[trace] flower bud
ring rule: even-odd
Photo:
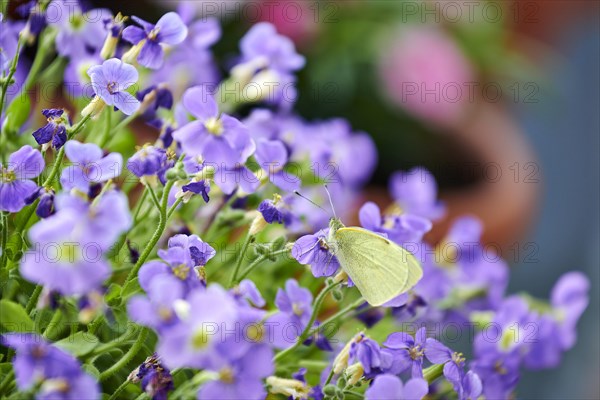
[[[260,212],[256,212],[257,215],[254,218],[250,228],[249,233],[251,235],[255,235],[262,231],[268,224]]]
[[[294,379],[288,379],[280,378],[275,376],[271,376],[266,379],[266,382],[269,387],[269,391],[274,394],[279,394],[296,399],[307,399],[310,392],[310,387],[304,382]]]
[[[95,119],[102,111],[106,104],[99,96],[95,96],[85,108],[81,112],[82,117],[90,116]]]
[[[346,371],[347,375],[347,384],[352,386],[356,384],[361,379],[364,374],[364,370],[362,364],[359,362],[349,366]]]

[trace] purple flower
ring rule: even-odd
[[[509,398],[518,383],[520,375],[519,372],[520,360],[519,356],[516,352],[506,353],[495,351],[491,348],[487,347],[484,351],[476,351],[476,358],[471,364],[471,368],[480,378],[483,385],[483,395],[487,398],[492,399]]]
[[[267,199],[261,202],[258,208],[258,210],[262,215],[266,222],[270,224],[275,223],[282,224],[286,227],[290,226],[292,223],[297,222],[298,218],[291,212],[289,204],[287,204],[287,199],[275,194],[274,200]]]
[[[36,214],[41,218],[46,218],[54,213],[54,197],[55,193],[53,189],[47,188],[38,187],[38,189],[30,196],[25,200],[26,205],[32,204],[35,200],[40,199],[36,209]]]
[[[167,400],[168,393],[174,389],[173,379],[169,369],[162,365],[159,358],[156,353],[149,357],[137,368],[129,376],[129,380],[135,383],[140,382],[141,389],[154,400]]]
[[[140,65],[154,69],[158,69],[162,66],[164,57],[162,45],[176,45],[184,41],[187,35],[188,30],[178,14],[174,12],[169,12],[161,17],[155,25],[154,25],[135,16],[131,18],[142,27],[130,26],[124,29],[122,36],[125,41],[141,47],[140,49],[134,47],[134,52],[139,53],[137,60]]]
[[[184,285],[180,280],[173,276],[164,275],[158,279],[153,279],[149,282],[144,284],[146,292],[148,296],[138,295],[131,298],[127,305],[128,314],[132,320],[140,324],[151,327],[158,331],[173,325],[179,321],[178,312],[186,311],[176,308],[185,304],[181,302],[184,297]]]
[[[135,84],[138,79],[138,73],[135,67],[116,58],[112,58],[105,61],[100,65],[96,65],[88,69],[88,74],[91,78],[92,86],[96,95],[100,97],[107,105],[114,106],[121,110],[125,115],[130,115],[138,110],[140,103],[135,97],[125,90]]]
[[[217,252],[208,244],[204,242],[196,235],[189,235],[179,234],[170,238],[168,244],[169,249],[174,248],[180,248],[189,252],[190,259],[195,267],[204,266]]]
[[[393,175],[390,180],[390,193],[403,211],[434,220],[437,220],[442,217],[445,211],[444,207],[437,199],[437,184],[430,172],[422,168],[415,168],[407,172],[398,172]]]
[[[376,377],[365,393],[365,400],[420,400],[427,394],[429,390],[427,382],[423,379],[417,378],[411,379],[404,384],[398,377],[388,374],[383,374]]]
[[[502,304],[496,313],[492,322],[485,330],[476,337],[474,345],[475,359],[471,365],[473,371],[477,373],[483,383],[483,393],[488,398],[506,398],[515,388],[519,378],[519,369],[523,354],[529,350],[529,344],[532,340],[532,329],[537,329],[537,323],[534,316],[530,311],[527,303],[521,297],[513,296],[504,300]]]
[[[257,400],[266,398],[267,396],[262,380],[273,373],[275,369],[272,361],[273,351],[267,346],[261,345],[251,347],[242,357],[232,360],[219,363],[212,369],[218,369],[219,379],[210,381],[202,385],[198,393],[198,399],[231,400]]]
[[[58,211],[73,212],[79,215],[80,219],[80,225],[78,229],[80,236],[93,243],[102,251],[106,251],[115,243],[119,236],[130,228],[132,223],[127,196],[123,193],[117,190],[108,190],[91,203],[84,201],[80,196],[63,193],[59,194],[56,198],[56,207]]]
[[[88,399],[97,399],[101,397],[98,385],[93,378],[83,372],[77,360],[69,354],[45,341],[42,337],[35,334],[19,333],[7,333],[0,338],[3,345],[13,347],[16,351],[16,356],[13,362],[17,385],[20,391],[30,390],[34,385],[41,384],[40,392],[36,398],[43,399],[54,399],[58,398],[73,399],[83,398]]]
[[[84,13],[81,8],[78,2],[71,2],[63,0],[54,0],[48,6],[46,12],[46,20],[49,25],[55,25],[58,29],[58,34],[56,38],[56,48],[58,53],[62,56],[74,59],[93,53],[97,53],[101,48],[104,42],[106,35],[106,29],[103,22],[108,19],[112,19],[112,13],[107,9],[93,9]]]
[[[18,38],[22,27],[21,24],[16,24],[8,20],[0,12],[0,25],[2,29],[0,29],[0,47],[3,49],[0,52],[0,73],[7,72],[17,51]]]
[[[5,166],[0,165],[0,211],[17,212],[21,210],[26,204],[26,199],[35,193],[38,187],[36,183],[31,180],[41,174],[45,165],[44,160],[40,152],[34,149],[30,145],[25,145],[9,156],[8,164]]]
[[[240,45],[243,57],[243,62],[247,62],[255,60],[263,60],[263,63],[268,67],[283,73],[287,73],[295,71],[303,67],[305,63],[304,57],[298,54],[292,41],[287,37],[277,34],[275,27],[269,23],[263,22],[254,25],[241,40]]]
[[[151,82],[161,82],[168,85],[176,98],[180,98],[182,93],[190,87],[202,84],[215,86],[219,83],[220,71],[209,48],[221,37],[221,30],[218,19],[206,16],[190,24],[186,40],[174,48],[167,55],[168,67],[152,71]]]
[[[353,341],[351,345],[349,354],[350,360],[352,360],[360,362],[366,375],[368,376],[372,373],[379,371],[386,366],[388,360],[385,359],[385,355],[382,354],[379,344],[373,340],[367,337],[363,334],[359,334]]]
[[[285,290],[279,289],[275,299],[275,304],[280,311],[268,319],[268,324],[273,327],[273,346],[280,348],[285,348],[291,346],[306,327],[310,319],[312,311],[312,302],[313,296],[309,290],[299,286],[296,280],[290,279],[285,283]]]
[[[121,174],[122,166],[122,156],[118,153],[111,153],[104,157],[101,148],[92,143],[86,143],[84,144],[74,140],[70,140],[65,145],[65,154],[74,164],[67,167],[62,171],[60,180],[64,190],[77,189],[87,195],[91,183],[100,183],[116,178]]]
[[[64,111],[63,109],[45,109],[41,112],[47,119],[47,124],[33,132],[33,135],[37,143],[41,145],[46,144],[51,142],[52,147],[55,149],[59,149],[64,145],[67,140],[66,124],[69,120],[65,117],[63,117]]]
[[[406,214],[387,216],[382,217],[379,207],[374,202],[367,202],[361,208],[359,212],[359,219],[362,226],[366,229],[376,232],[385,234],[388,238],[401,245],[404,243],[415,244],[420,243],[424,235],[431,229],[432,225],[428,219],[410,214]]]
[[[292,255],[300,264],[310,265],[312,273],[315,277],[330,276],[334,274],[339,269],[339,263],[336,257],[330,252],[330,248],[327,244],[328,233],[328,229],[318,231],[315,235],[306,235],[299,238],[295,243],[292,249]]]
[[[254,152],[255,144],[251,139],[246,127],[236,119],[225,114],[220,114],[215,100],[205,87],[198,86],[187,90],[183,97],[183,105],[197,120],[188,123],[175,131],[173,136],[181,145],[183,151],[188,155],[201,156],[206,164],[217,167],[233,167],[237,164],[242,163]]]
[[[208,203],[210,199],[209,194],[211,189],[210,184],[208,180],[201,180],[197,181],[193,180],[187,184],[182,186],[182,190],[183,194],[187,193],[196,194],[200,194],[205,202]]]
[[[169,239],[168,249],[164,250],[160,249],[157,254],[165,261],[151,261],[143,265],[139,273],[139,282],[141,287],[149,293],[153,281],[157,279],[164,279],[167,277],[176,277],[184,286],[184,293],[187,294],[197,289],[204,287],[205,283],[200,267],[204,266],[216,253],[214,249],[195,235],[190,236],[179,234]]]
[[[27,24],[25,28],[24,27],[24,32],[27,32],[27,36],[31,35],[35,37],[46,27],[46,19],[45,12],[41,10],[41,7],[36,6],[38,5],[36,0],[32,0],[28,2],[20,5],[16,9],[17,12],[22,18],[27,19]]]
[[[426,349],[426,328],[422,327],[416,332],[414,337],[407,333],[403,332],[396,332],[391,334],[383,344],[387,348],[395,350],[393,354],[397,357],[401,359],[401,372],[410,368],[413,378],[423,378],[423,373],[422,369],[424,356]]]
[[[167,160],[166,150],[150,145],[145,145],[132,156],[129,159],[127,163],[127,167],[132,173],[138,177],[157,175],[160,171],[164,170]]]
[[[453,386],[460,400],[477,399],[481,393],[481,381],[478,375],[471,371],[465,374],[464,369],[465,363],[465,359],[461,353],[455,352],[450,349],[435,339],[431,338],[427,338],[425,346],[425,355],[429,361],[435,364],[444,364],[443,371],[444,376]],[[492,399],[497,397],[488,397]]]
[[[561,347],[565,350],[572,348],[576,341],[576,326],[577,322],[589,303],[589,291],[590,283],[588,278],[580,272],[570,272],[563,275],[557,282],[552,290],[551,297],[551,303],[557,315],[558,324],[560,331],[560,336]]]
[[[248,300],[257,307],[264,307],[266,303],[260,292],[253,281],[248,279],[245,279],[240,282],[236,288],[232,289],[235,296],[241,299]]]
[[[48,290],[55,290],[65,295],[78,295],[97,289],[110,274],[111,268],[102,256],[123,232],[128,229],[131,223],[126,197],[121,193],[112,190],[102,195],[98,202],[91,206],[78,198],[70,196],[61,196],[57,201],[57,213],[39,222],[29,230],[29,237],[33,247],[22,257],[20,271],[23,277],[33,282],[44,285]]]
[[[282,142],[277,140],[268,141],[263,139],[256,142],[256,151],[254,155],[261,168],[268,173],[268,178],[273,184],[281,189],[289,191],[293,191],[298,189],[300,185],[299,178],[284,171],[284,167],[288,160],[288,154],[287,150]]]
[[[205,290],[192,292],[187,299],[190,312],[182,318],[181,322],[165,331],[159,336],[159,340],[157,353],[169,368],[187,367],[198,368],[209,368],[222,359],[221,351],[226,351],[229,344],[226,340],[227,334],[235,329],[238,318],[238,307],[237,303],[230,294],[218,285],[213,284]]]

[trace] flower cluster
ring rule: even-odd
[[[217,19],[199,18],[184,5],[152,22],[60,0],[26,3],[18,21],[0,15],[1,122],[0,173],[0,276],[2,280],[2,339],[0,396],[73,399],[136,398],[144,393],[152,398],[259,399],[278,394],[296,399],[314,398],[417,399],[430,396],[464,399],[512,397],[522,368],[539,369],[557,367],[563,353],[575,345],[577,321],[587,306],[589,282],[581,273],[569,272],[558,281],[549,301],[505,293],[510,273],[506,262],[484,252],[481,221],[469,215],[455,220],[443,241],[430,243],[426,235],[445,213],[433,175],[421,167],[392,175],[389,190],[393,203],[385,208],[367,201],[355,213],[353,207],[376,169],[377,153],[372,137],[338,118],[310,122],[294,111],[296,74],[306,64],[291,40],[278,33],[273,25],[263,22],[252,26],[239,42],[239,52],[229,60],[218,60],[210,49],[222,36]],[[409,256],[412,272],[387,269],[372,279],[385,287],[405,276],[405,282],[382,307],[367,304],[347,273],[334,236],[343,221],[356,213],[362,227],[354,229]],[[62,77],[65,104],[31,111],[32,104],[6,93],[9,86],[24,83],[26,89],[51,74]],[[467,322],[475,327],[468,359],[431,327],[456,326]],[[360,254],[362,279],[371,279],[377,254]],[[406,268],[401,261],[385,268]]]

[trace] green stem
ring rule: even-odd
[[[267,255],[261,255],[248,266],[240,275],[237,279],[235,283],[236,284],[243,280],[245,278],[261,263],[269,258]],[[282,249],[269,254],[271,255],[269,256],[275,256],[287,253],[291,250],[287,249]]]
[[[49,50],[55,49],[54,48],[53,44],[56,36],[57,35],[49,30],[44,30],[40,36],[39,41],[37,52],[33,62],[29,70],[29,72],[24,85],[25,91],[29,91],[32,87],[39,72],[42,68],[50,52]]]
[[[249,246],[255,240],[255,236],[248,234],[243,245],[241,252],[236,262],[236,264],[231,276],[229,283],[229,287],[233,287],[237,282],[237,276],[239,272],[242,262],[245,256]]]
[[[313,328],[309,333],[309,337],[314,334],[320,329],[326,326],[335,322],[339,319],[343,317],[350,312],[354,310],[364,303],[365,301],[364,299],[360,298],[346,307],[336,313],[321,323],[319,327]]]
[[[2,251],[2,255],[0,257],[0,269],[4,269],[6,267],[6,263],[8,258],[7,255],[6,246],[8,239],[8,218],[6,212],[0,212],[0,225],[2,230],[2,234],[1,238],[0,247]]]
[[[104,381],[111,376],[127,365],[137,354],[143,346],[147,336],[149,332],[148,328],[143,327],[140,332],[138,337],[135,343],[131,347],[127,353],[122,357],[113,365],[108,369],[101,373],[99,379],[100,381]]]
[[[56,335],[57,335],[61,332],[62,328],[60,325],[60,322],[62,318],[62,312],[60,308],[55,311],[55,312],[51,320],[44,331],[43,336],[44,337],[50,340],[56,339]]]
[[[147,245],[134,266],[128,275],[122,287],[124,289],[130,281],[131,282],[136,277],[139,270],[151,253],[154,247],[158,242],[163,233],[166,226],[167,218],[168,195],[175,181],[168,181],[163,191],[159,212],[159,220],[157,228]],[[122,290],[121,295],[122,297],[123,292]]]
[[[119,398],[119,394],[130,384],[133,383],[126,379],[118,388],[114,390],[114,391],[109,398],[109,400],[115,400]]]
[[[103,132],[103,134],[99,143],[99,147],[101,148],[105,147],[110,138],[111,124],[111,118],[113,113],[112,110],[107,110],[105,119],[105,128]]]
[[[157,209],[160,211],[161,207],[161,203],[156,195],[156,194],[153,188],[149,185],[147,185],[146,188],[147,190],[150,194],[153,202]]]
[[[20,36],[17,45],[16,53],[13,59],[10,67],[8,76],[3,79],[5,79],[2,84],[2,92],[0,95],[0,116],[2,115],[4,108],[5,101],[8,88],[15,73],[16,73],[18,61],[22,44],[22,36]]]
[[[321,291],[317,297],[314,302],[311,316],[309,321],[307,325],[302,333],[299,337],[295,344],[288,348],[280,352],[274,357],[274,361],[278,361],[280,360],[292,352],[304,342],[308,338],[310,333],[313,329],[313,326],[316,320],[319,311],[328,293],[337,287],[342,282],[336,282],[326,287]]]
[[[26,306],[26,312],[31,315],[31,312],[35,307],[42,290],[43,289],[41,285],[36,285],[36,286],[30,297]]]
[[[167,219],[169,219],[175,211],[179,205],[182,201],[182,198],[178,198],[168,211],[167,215]]]
[[[115,126],[115,129],[112,130],[115,132],[119,132],[119,130],[127,126],[132,121],[137,118],[137,113],[134,113],[124,119]],[[110,143],[110,140],[109,140],[107,144]]]

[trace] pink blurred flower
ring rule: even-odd
[[[442,30],[432,27],[412,27],[402,31],[384,47],[379,63],[379,72],[384,92],[393,103],[402,107],[421,119],[444,125],[451,125],[459,120],[469,102],[473,100],[473,87],[474,75],[471,65],[454,42]]]
[[[315,3],[309,1],[279,2],[274,2],[270,0],[263,0],[261,3],[261,9],[260,20],[270,22],[276,27],[277,32],[292,39],[296,45],[300,46],[309,44],[319,32],[319,15],[315,8]]]

